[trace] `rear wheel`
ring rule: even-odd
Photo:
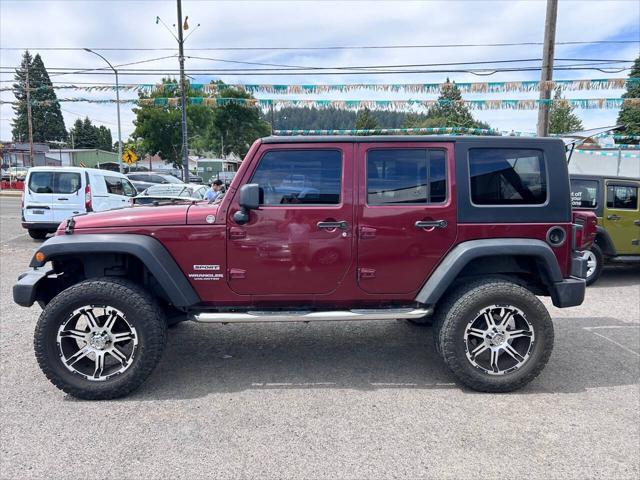
[[[34,339],[36,356],[41,369],[52,383],[65,392],[76,397],[86,399],[107,399],[121,397],[136,389],[150,374],[159,361],[166,341],[166,323],[163,313],[152,296],[133,283],[121,279],[105,279],[85,281],[68,288],[56,296],[44,309],[37,324]]]
[[[586,284],[590,285],[597,281],[600,276],[601,275],[604,263],[604,256],[599,246],[594,243],[589,250],[586,250],[582,252],[583,257],[587,259],[587,269]]]
[[[436,325],[435,340],[447,366],[463,384],[475,390],[489,392],[506,392],[521,388],[535,378],[544,368],[552,351],[554,335],[552,322],[544,305],[528,290],[511,282],[500,280],[484,280],[466,285],[455,292],[441,305],[439,315],[441,323]]]
[[[45,239],[48,233],[46,230],[34,229],[29,229],[28,232],[29,236],[34,239],[40,240]]]

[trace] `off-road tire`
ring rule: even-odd
[[[29,229],[28,232],[29,235],[32,239],[41,240],[45,239],[48,233],[46,230],[33,229]]]
[[[596,282],[599,278],[602,272],[604,264],[604,255],[601,249],[597,244],[593,243],[589,250],[593,253],[596,261],[596,266],[594,271],[591,276],[587,276],[586,281],[586,285],[588,286]]]
[[[485,392],[506,392],[519,389],[534,379],[544,368],[552,352],[554,339],[553,324],[546,308],[535,295],[526,289],[512,282],[496,279],[485,279],[472,282],[458,288],[445,298],[443,303],[439,304],[434,322],[434,341],[446,365],[463,384],[474,390]],[[524,312],[535,333],[535,340],[532,345],[530,355],[526,362],[517,370],[499,375],[490,375],[475,367],[466,356],[464,337],[466,325],[479,310],[492,304],[511,305]]]
[[[166,342],[166,322],[164,314],[152,296],[139,286],[127,280],[112,278],[101,278],[83,281],[66,289],[56,296],[44,309],[37,323],[34,336],[34,347],[37,360],[42,371],[53,384],[68,394],[81,399],[94,400],[114,399],[128,394],[140,386],[152,372],[161,358]],[[74,309],[86,305],[109,305],[122,311],[136,330],[139,338],[136,354],[128,368],[120,374],[102,381],[90,381],[68,370],[59,358],[56,337],[58,329]]]

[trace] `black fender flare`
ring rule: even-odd
[[[40,262],[33,256],[29,267],[36,268],[42,267],[47,262],[61,256],[83,254],[116,253],[129,254],[139,259],[145,266],[164,290],[172,304],[179,308],[188,308],[200,302],[200,298],[188,281],[185,275],[166,248],[156,239],[148,235],[132,234],[76,234],[55,236],[46,241],[37,249],[44,254],[44,261]]]
[[[547,276],[543,279],[549,288],[554,304],[566,303],[559,299],[561,286],[565,282],[556,258],[550,246],[542,240],[511,238],[495,238],[489,239],[470,240],[459,244],[450,251],[434,271],[414,299],[421,304],[432,305],[436,304],[456,279],[465,266],[474,259],[489,256],[523,256],[534,257]]]
[[[605,256],[616,256],[616,251],[615,246],[611,237],[608,231],[601,225],[596,225],[596,237],[595,241],[601,249]]]

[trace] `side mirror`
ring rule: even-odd
[[[253,209],[258,209],[260,202],[260,190],[258,184],[245,184],[240,188],[239,197],[239,204],[242,209],[234,213],[234,221],[241,225],[246,224],[249,220],[249,211]]]

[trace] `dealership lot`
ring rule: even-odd
[[[640,472],[640,268],[609,268],[595,286],[589,288],[583,306],[564,310],[554,309],[546,299],[555,322],[556,340],[553,356],[541,376],[519,392],[499,395],[475,393],[456,384],[434,351],[430,330],[395,321],[355,323],[242,325],[235,326],[183,324],[171,331],[164,359],[146,384],[126,399],[106,402],[84,402],[65,395],[50,384],[38,368],[33,354],[32,333],[40,308],[23,309],[12,304],[11,287],[17,275],[25,269],[38,242],[31,240],[20,227],[20,198],[0,197],[1,218],[0,361],[0,478],[76,478],[91,475],[131,478],[257,477],[270,478],[455,478],[516,476],[582,478],[586,477],[637,478]]]

